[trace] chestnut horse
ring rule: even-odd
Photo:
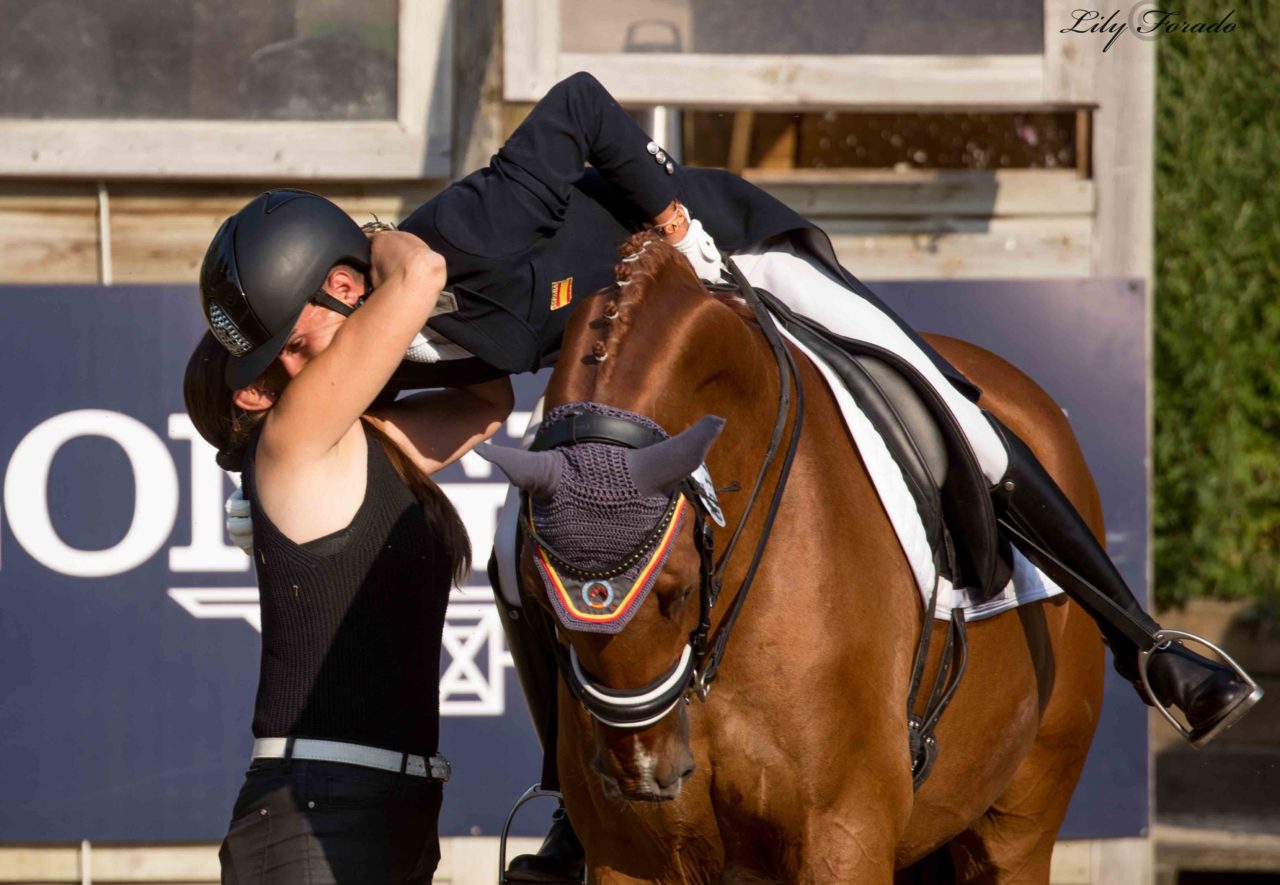
[[[725,616],[757,543],[768,544],[709,697],[689,697],[652,725],[624,730],[591,719],[561,678],[558,761],[566,808],[584,844],[592,883],[883,883],[942,848],[958,882],[1048,882],[1051,852],[1100,712],[1103,648],[1091,618],[1061,596],[970,624],[968,668],[936,732],[940,754],[929,778],[915,791],[907,745],[907,694],[917,642],[925,625],[936,631],[931,666],[936,665],[947,625],[927,618],[912,573],[824,381],[806,357],[793,350],[807,405],[798,447],[770,536],[761,538],[766,506],[755,506],[727,570],[713,625]],[[673,436],[711,413],[727,419],[705,462],[718,486],[740,482],[743,491],[722,493],[726,538],[737,526],[773,432],[781,388],[775,356],[740,298],[707,293],[675,250],[639,235],[624,245],[620,282],[576,304],[546,396],[546,407],[587,400],[649,417]],[[557,630],[594,682],[619,690],[649,685],[671,671],[699,618],[700,551],[686,519],[648,596],[617,634]],[[932,337],[930,343],[985,391],[980,404],[1026,441],[1101,538],[1102,524],[1098,494],[1064,415],[1044,391],[1002,359],[960,340]],[[551,605],[526,542],[519,572],[526,607]],[[766,505],[780,470],[773,466],[760,493]]]

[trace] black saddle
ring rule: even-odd
[[[817,322],[794,313],[769,292],[755,290],[786,330],[825,361],[837,374],[885,442],[900,468],[920,513],[939,573],[958,587],[968,588],[970,599],[986,599],[1005,587],[1011,576],[1011,549],[998,532],[989,486],[957,421],[933,387],[903,358],[882,348],[836,335]]]

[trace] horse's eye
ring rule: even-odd
[[[660,609],[664,616],[671,617],[681,611],[685,603],[692,594],[693,587],[684,585],[673,589],[670,593],[660,594]]]

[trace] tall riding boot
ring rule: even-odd
[[[1012,543],[1034,564],[1058,584],[1094,618],[1112,648],[1116,670],[1133,683],[1146,702],[1151,703],[1139,678],[1139,654],[1150,651],[1146,674],[1157,703],[1180,710],[1189,725],[1185,735],[1194,746],[1203,746],[1239,719],[1262,697],[1262,690],[1241,671],[1196,654],[1178,641],[1157,641],[1160,625],[1144,611],[1078,512],[1028,448],[1016,435],[992,419],[1006,441],[1010,458],[1008,472],[995,491],[997,514]]]
[[[544,613],[530,605],[524,611],[508,606],[496,591],[495,598],[508,646],[544,756],[544,763],[541,786],[549,791],[559,789],[555,770],[558,675],[554,654],[549,643],[554,642],[554,633]],[[553,814],[551,828],[537,854],[515,856],[504,873],[504,883],[537,883],[541,885],[577,885],[583,881],[586,855],[561,804]],[[488,570],[491,583],[497,591],[496,558],[490,558]]]

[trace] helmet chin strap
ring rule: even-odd
[[[366,275],[364,282],[364,290],[353,307],[334,297],[322,288],[311,297],[310,302],[316,305],[333,311],[345,317],[349,317],[354,313],[355,307],[361,306],[371,293]]]

